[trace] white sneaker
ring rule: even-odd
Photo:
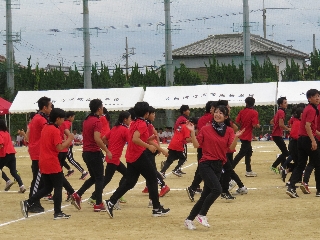
[[[121,210],[120,204],[120,200],[118,199],[116,203],[116,205],[115,203],[113,207],[114,209],[115,210]]]
[[[20,188],[21,189],[17,192],[19,193],[23,193],[27,190],[26,189],[23,184]]]
[[[235,181],[233,180],[232,179],[229,183],[229,187],[228,191],[230,191],[237,185]]]
[[[9,180],[6,182],[6,185],[4,190],[6,191],[10,190],[11,186],[15,183],[13,181]]]
[[[195,219],[201,224],[204,226],[209,228],[211,226],[209,224],[206,216],[202,216],[198,214]]]
[[[249,193],[248,192],[248,190],[245,186],[241,188],[238,188],[234,194],[235,195],[241,195]]]
[[[194,225],[193,221],[191,220],[186,219],[184,223],[185,227],[190,230],[195,230],[196,228]]]
[[[256,173],[252,171],[250,172],[246,172],[245,176],[248,177],[257,177],[257,173]]]

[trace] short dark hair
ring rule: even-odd
[[[135,108],[131,108],[127,111],[130,113],[132,121],[133,120],[137,119],[136,118],[136,115],[134,109]]]
[[[191,117],[189,121],[194,124],[198,124],[198,122],[199,118],[197,117]]]
[[[66,118],[68,118],[74,116],[75,116],[75,112],[71,111],[67,111],[66,114]]]
[[[40,111],[41,110],[45,107],[48,107],[50,102],[51,102],[51,99],[47,97],[43,96],[45,97],[41,97],[38,101],[38,106]]]
[[[184,114],[182,113],[186,111],[189,110],[189,106],[187,105],[183,105],[179,108],[181,109],[179,110],[181,115]]]
[[[124,120],[129,118],[131,114],[129,114],[131,113],[127,111],[123,111],[121,112],[120,112],[117,122],[116,121],[115,126],[118,126],[122,124]]]
[[[217,102],[217,106],[223,105],[224,106],[228,106],[228,100],[220,100],[218,101]]]
[[[56,118],[65,118],[66,114],[65,111],[59,108],[54,108],[50,113],[49,118],[49,120],[52,124],[53,123],[58,119]]]
[[[295,111],[293,115],[293,117],[298,118],[296,119],[300,119],[300,117],[304,109],[305,108],[299,107],[295,110]]]
[[[6,123],[4,119],[0,119],[0,131],[4,131],[4,132],[8,131],[8,129],[6,125]]]
[[[286,97],[282,97],[278,98],[277,102],[278,106],[283,103],[284,100],[287,100]]]
[[[134,111],[136,115],[136,117],[144,117],[145,114],[149,112],[149,104],[146,102],[137,102],[134,107]]]
[[[252,97],[247,97],[245,100],[246,106],[249,107],[253,107],[255,103],[255,99]]]
[[[96,113],[100,107],[101,108],[103,106],[102,101],[99,99],[94,99],[90,101],[89,106],[91,113]]]
[[[111,118],[109,113],[107,109],[104,107],[103,108],[103,113],[108,121],[110,122]]]
[[[231,125],[229,115],[229,108],[228,110],[227,106],[223,105],[218,105],[215,110],[216,111],[218,110],[222,112],[225,117],[227,117],[227,119],[225,119],[224,123],[228,126],[230,127]]]
[[[211,106],[212,108],[216,102],[217,101],[208,101],[206,104],[205,109],[206,113],[210,113]]]
[[[151,106],[149,106],[148,110],[149,114],[157,112],[156,111],[156,109]]]
[[[316,89],[309,89],[306,94],[307,99],[312,97],[316,95],[317,94],[319,94],[319,91]]]

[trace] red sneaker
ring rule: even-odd
[[[304,194],[310,194],[311,192],[308,187],[309,187],[307,183],[302,182],[300,186],[300,188]]]
[[[166,195],[170,190],[170,189],[166,184],[165,186],[161,188],[161,190],[159,194],[159,197],[162,197]]]
[[[142,193],[149,193],[147,185],[142,191]]]
[[[105,202],[103,201],[102,200],[101,204],[97,205],[95,203],[94,208],[94,212],[106,212],[107,209],[106,208]]]
[[[79,211],[81,208],[80,203],[81,205],[81,197],[76,193],[78,192],[74,192],[71,196],[71,204],[75,206]]]

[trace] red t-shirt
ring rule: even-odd
[[[231,127],[227,127],[225,135],[223,137],[219,135],[216,131],[211,125],[207,125],[201,129],[198,135],[197,134],[197,139],[200,145],[202,145],[202,157],[199,162],[217,160],[222,160],[223,164],[227,162],[226,156],[227,152],[231,150],[229,148],[232,143],[235,137],[234,131]]]
[[[244,109],[240,111],[238,115],[237,114],[236,123],[237,123],[241,125],[240,129],[241,131],[244,127],[245,129],[244,133],[239,137],[242,140],[252,141],[252,134],[253,126],[259,124],[258,113],[257,111],[251,108],[244,108]]]
[[[39,160],[40,150],[40,144],[41,132],[44,126],[48,123],[47,119],[39,114],[36,114],[32,119],[29,125],[29,140],[28,149],[31,160]]]
[[[308,136],[307,132],[305,128],[306,122],[312,123],[311,124],[311,128],[313,136],[316,136],[317,122],[318,124],[317,120],[316,109],[310,104],[308,104],[303,111],[301,121],[299,132],[299,136]]]
[[[68,139],[67,138],[67,136],[65,134],[65,130],[70,130],[72,123],[70,121],[66,120],[59,126],[59,127],[61,139],[64,140]],[[66,148],[60,151],[61,152],[68,152],[68,149],[69,147]],[[72,146],[72,143],[71,144]]]
[[[184,151],[184,145],[186,142],[186,138],[189,138],[190,136],[190,131],[186,126],[186,124],[181,124],[175,129],[173,137],[169,144],[168,149],[178,151]]]
[[[117,167],[120,163],[120,158],[122,154],[123,149],[125,145],[129,140],[129,129],[125,126],[121,125],[113,127],[107,134],[106,137],[108,140],[108,148],[111,153],[112,153],[112,157],[111,161],[106,155],[105,159],[107,163],[111,163],[117,165]]]
[[[133,135],[136,130],[140,133],[140,138],[143,142],[147,142],[149,135],[148,127],[146,121],[141,119],[137,119],[134,121],[132,121],[129,130],[129,136],[128,145],[125,157],[127,163],[132,163],[136,161],[142,154],[145,150],[145,148],[136,144],[132,142]]]
[[[106,136],[109,131],[110,133],[110,125],[108,120],[107,120],[105,115],[102,115],[100,118],[102,128],[101,126],[101,137]]]
[[[0,131],[0,144],[3,144],[3,146],[4,147],[0,148],[0,157],[5,157],[7,153],[8,154],[15,154],[16,152],[13,146],[11,137],[9,133],[10,132],[4,131]]]
[[[296,140],[298,139],[299,135],[300,123],[301,123],[300,119],[294,118],[297,119],[292,121],[292,122],[290,134],[290,137]]]
[[[56,147],[57,145],[62,143],[62,140],[60,134],[60,130],[55,125],[49,124],[50,125],[45,125],[41,133],[40,151],[39,162],[39,168],[41,173],[44,174],[49,174],[58,173],[62,171],[58,157],[59,152],[58,151]]]
[[[178,117],[174,125],[174,130],[176,130],[179,126],[180,125],[184,124],[189,120],[185,117],[187,116],[182,115]]]
[[[283,109],[279,109],[276,113],[273,119],[274,121],[273,129],[272,134],[272,136],[278,136],[282,137],[283,135],[283,130],[279,125],[279,121],[281,118],[284,122],[285,118],[285,111]]]
[[[99,147],[94,139],[94,132],[100,132],[101,134],[101,130],[102,128],[100,119],[96,116],[89,116],[83,123],[83,151],[86,152],[96,152],[100,151],[100,147]]]
[[[201,117],[200,117],[198,121],[197,128],[199,130],[203,129],[201,128],[203,127],[211,123],[212,123],[213,115],[210,113],[206,113]]]

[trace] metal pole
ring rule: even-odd
[[[7,77],[7,87],[10,93],[12,94],[14,90],[14,54],[13,50],[12,31],[12,21],[11,0],[6,0],[6,57]]]
[[[264,37],[266,40],[266,10],[264,2],[264,0],[263,1],[263,27]]]
[[[126,60],[126,79],[128,79],[128,66],[129,68],[128,59],[129,54],[128,49],[128,45],[127,36],[126,39],[126,50],[125,48],[126,52],[125,56]]]
[[[90,41],[89,22],[89,13],[88,0],[83,0],[83,30],[84,50],[84,88],[87,89],[92,89],[91,73],[91,69],[90,50]]]
[[[250,40],[250,30],[249,13],[249,9],[248,0],[243,0],[243,35],[244,55],[244,83],[251,83],[252,81],[251,62]]]
[[[315,55],[316,51],[316,38],[314,33],[313,35],[313,52]]]

